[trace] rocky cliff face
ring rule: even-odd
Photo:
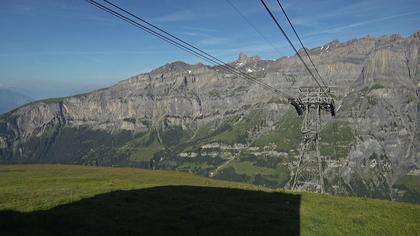
[[[300,141],[300,119],[283,99],[251,82],[240,78],[219,68],[201,64],[189,65],[182,62],[174,62],[147,73],[135,76],[108,88],[77,96],[39,101],[21,107],[0,117],[0,163],[54,162],[93,165],[119,165],[187,171],[216,178],[244,181],[272,187],[284,187],[289,179],[292,163],[296,160]],[[321,135],[321,153],[324,160],[327,188],[330,193],[419,201],[419,150],[419,98],[420,76],[419,63],[420,31],[408,37],[395,35],[378,38],[368,37],[342,43],[335,41],[309,51],[320,72],[328,84],[336,86],[337,118],[333,119],[326,114]],[[294,88],[312,83],[309,76],[296,57],[284,57],[272,62],[241,54],[238,60],[230,64],[281,90],[287,95],[294,96]]]

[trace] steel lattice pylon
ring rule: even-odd
[[[321,112],[326,111],[335,116],[334,100],[329,94],[332,92],[330,87],[322,89],[318,87],[299,87],[299,95],[297,98],[289,99],[289,101],[295,108],[299,116],[303,116],[303,120],[301,129],[302,135],[302,140],[300,149],[298,162],[293,163],[293,172],[289,184],[289,188],[293,190],[300,189],[300,190],[317,191],[322,193],[325,191],[324,184],[323,168],[319,145],[320,140],[321,120]],[[328,94],[324,94],[326,90]]]

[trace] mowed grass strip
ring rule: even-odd
[[[0,169],[0,219],[3,215],[3,226],[11,233],[27,233],[24,228],[46,235],[55,235],[65,229],[70,233],[79,234],[85,231],[91,234],[102,234],[121,232],[136,234],[201,234],[201,235],[234,233],[271,235],[276,232],[292,235],[420,235],[420,205],[362,198],[340,197],[310,193],[294,193],[270,190],[247,184],[215,180],[185,173],[124,168],[115,168],[57,165],[2,165]]]

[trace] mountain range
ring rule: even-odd
[[[105,166],[123,166],[184,171],[215,178],[246,182],[276,188],[286,187],[298,157],[301,138],[300,127],[302,120],[285,98],[296,96],[297,87],[311,85],[311,78],[296,56],[284,57],[274,60],[264,60],[256,56],[250,57],[241,53],[239,59],[229,64],[282,91],[283,97],[226,71],[222,67],[199,64],[190,65],[179,61],[165,65],[147,73],[134,76],[111,87],[80,95],[33,102],[0,116],[0,163],[60,163]],[[420,31],[408,36],[393,35],[378,37],[365,37],[344,42],[334,41],[308,51],[328,85],[334,85],[334,94],[337,110],[335,118],[323,113],[321,136],[321,153],[323,161],[326,189],[330,194],[362,196],[387,199],[420,202],[420,175],[419,164],[420,150],[419,119],[420,63]]]

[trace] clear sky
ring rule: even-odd
[[[180,60],[190,63],[202,62],[200,60],[108,14],[97,9],[83,0],[0,0],[0,85],[14,87],[25,91],[31,96],[36,98],[68,95],[77,92],[108,85],[154,68],[169,62]],[[251,55],[258,55],[266,59],[275,59],[292,53],[284,38],[276,28],[258,0],[128,0],[112,1],[157,25],[226,61],[235,60],[241,51]],[[316,47],[336,39],[343,41],[368,35],[377,36],[396,33],[406,36],[420,30],[420,0],[283,0],[284,6],[307,47]],[[274,0],[267,0],[280,18],[282,25],[287,26]],[[233,4],[264,37],[255,31],[228,2]]]

